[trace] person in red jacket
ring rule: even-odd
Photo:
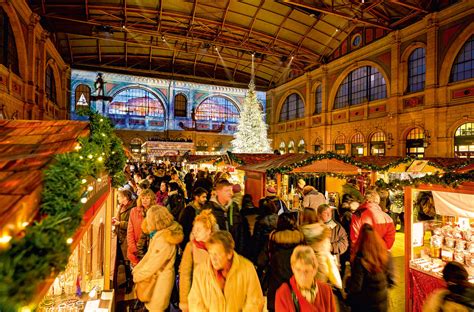
[[[146,212],[151,205],[156,201],[155,194],[149,189],[142,191],[137,201],[137,206],[131,210],[128,223],[127,234],[127,256],[130,261],[132,268],[138,264],[139,260],[137,256],[137,244],[141,236],[142,232],[142,227],[141,229],[142,222],[146,216]]]
[[[360,230],[363,224],[370,224],[374,229],[382,238],[386,244],[387,250],[391,249],[394,243],[396,230],[391,217],[387,213],[383,212],[379,205],[380,201],[380,197],[376,190],[368,190],[365,195],[365,200],[354,213],[351,220],[351,226],[350,237],[353,247],[358,239]]]
[[[336,303],[331,288],[328,284],[321,282],[316,279],[316,275],[318,270],[318,262],[316,257],[312,248],[308,246],[297,246],[294,250],[291,257],[291,266],[293,274],[288,283],[283,283],[277,291],[275,301],[275,312],[328,312],[337,311]]]

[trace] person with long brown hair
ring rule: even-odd
[[[388,293],[387,289],[394,286],[393,264],[391,256],[386,247],[385,243],[377,232],[371,225],[366,223],[362,225],[358,239],[354,247],[354,251],[351,257],[351,276],[347,284],[348,292],[348,303],[352,308],[352,312],[362,311],[371,312],[383,312],[388,311]]]

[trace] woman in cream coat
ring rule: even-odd
[[[133,270],[134,283],[139,283],[156,274],[157,278],[154,290],[150,301],[145,303],[145,307],[150,311],[164,311],[168,308],[175,277],[174,263],[176,254],[176,245],[180,243],[183,239],[183,231],[181,226],[174,220],[172,215],[165,207],[154,205],[148,211],[145,219],[142,224],[142,231],[150,235],[150,244],[147,252],[144,257]]]
[[[209,209],[202,211],[195,219],[193,223],[193,227],[190,239],[185,248],[179,268],[179,288],[180,302],[179,307],[184,312],[188,312],[188,295],[191,288],[193,272],[195,268],[198,264],[207,262],[209,258],[209,254],[205,245],[212,233],[218,229],[215,217]]]

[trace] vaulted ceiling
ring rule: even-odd
[[[34,12],[40,15],[42,25],[52,33],[52,39],[65,60],[75,68],[122,72],[134,74],[242,87],[247,85],[253,70],[257,87],[262,90],[272,88],[321,65],[350,33],[355,27],[377,27],[388,31],[404,27],[417,21],[427,14],[454,1],[442,0],[285,0],[277,1],[257,0],[29,0],[30,5]]]

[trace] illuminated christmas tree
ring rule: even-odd
[[[236,133],[234,135],[234,140],[230,143],[232,143],[234,153],[271,153],[271,149],[267,134],[267,126],[264,120],[264,115],[261,109],[261,106],[256,94],[254,81],[252,79],[249,84],[249,89],[243,104],[243,108],[240,114],[240,118]]]

